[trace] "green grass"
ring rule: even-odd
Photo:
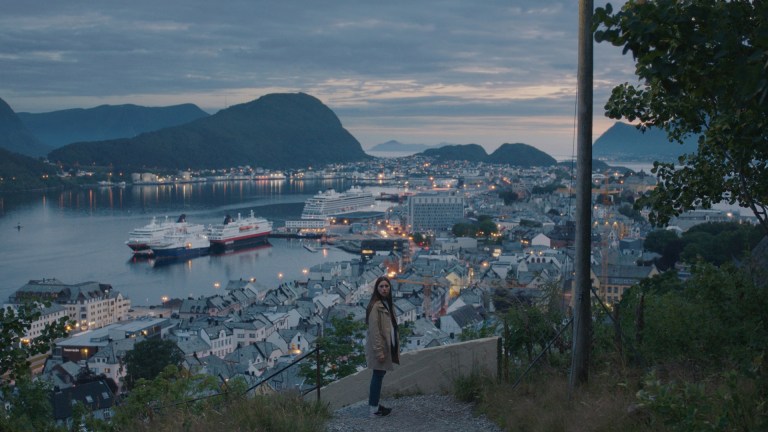
[[[320,432],[324,430],[324,425],[330,417],[330,413],[326,407],[313,403],[306,402],[296,395],[281,393],[272,395],[235,399],[223,404],[216,408],[194,409],[183,407],[168,409],[154,417],[149,422],[136,422],[122,426],[119,430],[163,432],[168,431],[207,432],[213,431],[284,432]]]
[[[624,381],[600,376],[593,376],[590,383],[569,396],[567,375],[558,370],[551,369],[537,372],[514,388],[512,383],[500,382],[490,377],[475,374],[456,380],[453,393],[457,399],[467,402],[477,402],[476,409],[506,430],[520,432],[569,432],[604,431],[643,432],[654,430],[648,426],[641,416],[629,412],[634,403],[634,389]]]

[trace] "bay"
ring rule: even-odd
[[[162,297],[177,298],[195,297],[222,292],[229,280],[255,278],[257,283],[269,286],[302,278],[304,270],[316,264],[353,259],[357,256],[334,248],[313,254],[303,247],[303,240],[271,238],[266,246],[219,255],[213,255],[159,265],[153,261],[134,259],[125,243],[130,230],[149,223],[152,217],[175,219],[182,213],[186,214],[188,222],[208,225],[222,222],[226,214],[245,216],[251,211],[272,221],[275,228],[284,225],[285,220],[299,217],[305,200],[320,191],[330,188],[345,190],[352,184],[345,179],[315,181],[251,181],[213,182],[167,185],[99,188],[0,196],[0,302],[4,302],[11,294],[30,280],[54,278],[69,284],[92,281],[108,284],[130,298],[135,305],[160,304]]]

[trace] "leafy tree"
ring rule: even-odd
[[[534,186],[532,189],[532,194],[539,194],[548,195],[554,193],[558,189],[563,187],[563,185],[557,182],[553,182],[544,186]]]
[[[162,408],[169,408],[188,409],[194,411],[202,411],[211,404],[221,402],[225,398],[219,397],[199,399],[200,395],[209,395],[223,391],[227,391],[227,387],[220,387],[216,378],[209,375],[191,375],[186,371],[174,365],[167,365],[154,379],[141,379],[137,380],[127,398],[116,409],[113,425],[115,430],[146,430],[146,424],[157,415]],[[182,404],[195,399],[195,403]]]
[[[473,236],[476,232],[475,225],[468,223],[461,222],[456,224],[452,227],[452,232],[454,236],[459,237],[464,237]]]
[[[622,205],[618,210],[620,214],[639,222],[643,222],[644,220],[639,210],[634,208],[630,205]]]
[[[499,191],[499,197],[503,199],[505,205],[508,205],[519,200],[519,197],[515,191],[511,190],[503,190]]]
[[[365,348],[362,342],[365,338],[366,324],[361,321],[354,321],[352,314],[344,318],[331,317],[331,328],[326,329],[325,334],[317,340],[321,348],[321,380],[323,385],[357,372],[359,368],[365,366],[366,362],[365,355]],[[305,362],[300,367],[300,375],[314,382],[316,378],[315,362]]]
[[[421,247],[429,246],[430,244],[430,238],[428,235],[421,233],[414,233],[412,236],[414,243]]]
[[[498,233],[498,227],[489,215],[479,215],[477,222],[468,223],[462,222],[455,224],[452,228],[452,233],[458,237],[487,237],[494,233]]]
[[[644,281],[625,292],[619,307],[624,309],[622,326],[628,335],[642,333],[633,339],[640,341],[639,349],[647,361],[654,363],[671,361],[692,362],[702,366],[716,367],[731,361],[749,363],[764,352],[768,339],[763,328],[768,319],[768,291],[755,286],[749,274],[741,269],[728,265],[719,268],[708,264],[694,266],[692,278],[681,282],[673,272],[665,273]],[[642,325],[638,325],[637,310],[642,307],[643,313]]]
[[[647,234],[643,246],[646,250],[660,254],[663,254],[668,244],[680,238],[678,237],[676,232],[668,230],[654,230]]]
[[[734,259],[740,259],[755,247],[763,237],[762,232],[759,228],[749,225],[734,223],[708,223],[695,226],[683,234],[684,247],[680,257],[683,261],[691,263],[700,259],[716,265],[721,265]]]
[[[679,164],[655,162],[652,172],[661,180],[658,186],[641,204],[651,206],[650,222],[662,225],[668,223],[671,217],[698,206],[708,207],[724,199],[752,209],[764,230],[768,234],[768,133],[768,38],[765,33],[768,26],[768,2],[740,0],[630,0],[616,13],[610,4],[595,10],[595,40],[607,41],[632,53],[636,66],[635,73],[643,83],[637,86],[625,83],[616,87],[605,107],[607,117],[638,122],[638,128],[656,127],[665,130],[670,141],[681,143],[690,136],[698,137],[698,152],[679,157]]]
[[[14,379],[29,374],[29,368],[28,357],[47,352],[56,339],[67,336],[70,319],[66,317],[45,326],[40,337],[27,341],[26,336],[34,321],[38,320],[42,315],[40,304],[24,303],[16,307],[0,308],[0,377],[8,374],[9,378]]]
[[[673,232],[665,230],[652,231],[645,240],[644,247],[649,250],[663,255],[656,263],[661,270],[671,268],[679,259],[690,264],[700,260],[716,265],[720,265],[733,260],[742,258],[757,245],[763,236],[760,228],[749,225],[734,223],[707,223],[692,227],[679,238]]]
[[[0,417],[0,430],[7,431],[27,431],[31,432],[40,431],[53,431],[58,430],[55,425],[53,417],[53,412],[49,397],[51,389],[50,385],[45,381],[33,380],[28,376],[24,376],[16,380],[14,388],[4,386],[2,400],[8,404],[8,410],[2,410]]]
[[[178,347],[175,342],[167,339],[162,339],[152,337],[144,340],[135,344],[134,349],[128,352],[125,357],[126,369],[126,383],[130,389],[141,379],[151,380],[158,376],[168,365],[173,366],[180,367],[185,355]]]
[[[479,222],[478,227],[478,231],[482,236],[487,237],[493,234],[498,233],[498,227],[493,220],[487,219]]]
[[[503,317],[505,329],[505,351],[519,358],[524,354],[527,361],[532,361],[537,351],[545,346],[555,335],[558,327],[562,322],[563,314],[560,308],[561,297],[556,283],[551,283],[542,288],[543,296],[535,301],[530,301],[526,299],[520,299],[516,302],[507,303],[510,307],[504,312]]]
[[[490,323],[486,321],[482,325],[479,329],[471,327],[465,328],[459,336],[459,341],[467,341],[489,337],[494,336],[498,329],[498,323]]]

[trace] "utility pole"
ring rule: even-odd
[[[572,393],[575,387],[588,382],[589,362],[591,347],[591,296],[590,263],[591,241],[591,192],[592,146],[593,76],[593,51],[592,28],[593,0],[579,0],[578,70],[577,151],[576,204],[575,269],[574,316],[572,360],[568,390]]]

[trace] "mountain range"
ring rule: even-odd
[[[356,139],[343,127],[335,114],[317,99],[304,93],[291,94],[269,94],[251,102],[233,106],[208,117],[198,119],[186,124],[141,134],[132,138],[92,142],[73,143],[53,151],[49,154],[49,160],[64,163],[121,167],[125,169],[177,168],[224,168],[247,165],[281,169],[360,161],[370,159]]]
[[[126,104],[124,105],[103,105],[87,109],[71,109],[42,113],[32,113],[20,112],[16,114],[30,133],[44,144],[53,149],[75,142],[108,140],[133,137],[142,133],[187,123],[210,115],[193,104],[186,104],[162,107],[148,107]]]
[[[36,157],[46,155],[51,149],[45,145],[30,132],[18,116],[4,100],[0,99],[0,148],[23,155]]]
[[[16,113],[0,98],[0,147],[4,164],[0,164],[0,178],[26,178],[32,187],[43,187],[35,179],[50,178],[50,168],[21,155],[36,157],[48,155],[51,161],[67,164],[97,165],[134,170],[204,168],[225,168],[242,165],[282,169],[366,160],[370,158],[362,149],[360,143],[345,129],[333,111],[311,95],[299,94],[273,94],[209,115],[192,104],[153,108],[124,105],[58,111],[42,114]],[[643,133],[630,125],[618,122],[595,141],[593,149],[595,157],[631,160],[638,157],[647,160],[671,158],[685,152],[695,151],[695,143],[687,142],[683,145],[669,143],[662,131],[650,130]],[[520,166],[551,165],[556,163],[552,157],[526,144],[504,144],[490,155],[478,144],[430,146],[419,144],[404,144],[393,140],[375,146],[372,151],[416,152],[442,160],[461,160],[509,164]],[[67,144],[52,151],[50,147],[71,140],[110,136],[107,134],[126,135],[121,138]]]

